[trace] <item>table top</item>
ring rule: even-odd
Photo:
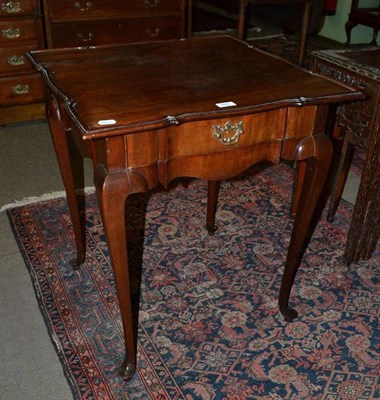
[[[361,92],[311,73],[280,58],[261,51],[233,38],[224,37],[198,38],[87,48],[56,49],[33,51],[28,54],[29,59],[42,73],[51,90],[64,104],[71,118],[81,131],[83,139],[97,138],[158,128],[189,121],[246,114],[283,107],[338,102],[363,97]]]

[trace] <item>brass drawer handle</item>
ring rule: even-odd
[[[2,30],[2,36],[9,39],[14,39],[20,37],[21,33],[21,30],[18,28],[10,28]]]
[[[23,55],[19,56],[15,55],[7,58],[7,63],[12,66],[17,66],[24,65],[25,63],[25,57]]]
[[[145,0],[145,4],[146,4],[148,8],[153,8],[158,6],[160,2],[160,0]]]
[[[8,2],[2,4],[1,9],[3,12],[8,13],[17,13],[21,11],[21,3],[19,2],[8,1]]]
[[[80,1],[76,1],[74,5],[75,5],[75,7],[82,11],[86,11],[90,9],[91,7],[92,9],[93,3],[91,1],[87,1],[83,7]]]
[[[78,32],[77,37],[83,42],[89,42],[93,40],[94,36],[94,34],[93,33],[89,33],[87,36],[87,39],[83,34],[79,33]]]
[[[218,139],[222,144],[227,145],[231,145],[236,144],[239,140],[241,135],[244,134],[244,121],[240,121],[236,124],[232,124],[229,120],[223,125],[214,125],[213,128],[212,137]]]
[[[13,86],[12,89],[12,93],[15,95],[23,95],[29,93],[29,85],[25,84],[20,84],[16,86]]]
[[[152,37],[157,37],[159,35],[160,31],[160,29],[159,28],[155,28],[154,30],[148,28],[148,29],[145,30],[145,33]]]

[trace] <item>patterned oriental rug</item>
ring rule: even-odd
[[[281,164],[270,168],[255,167],[241,178],[222,182],[217,217],[217,232],[210,236],[205,229],[206,182],[188,179],[185,186],[179,183],[170,191],[156,191],[151,195],[132,198],[128,206],[129,253],[134,279],[134,299],[140,298],[138,338],[138,372],[130,383],[126,384],[116,375],[116,369],[123,359],[122,329],[112,273],[103,230],[94,195],[87,196],[87,259],[80,271],[73,271],[68,262],[75,255],[73,233],[66,200],[62,198],[11,209],[8,214],[31,277],[42,313],[75,399],[192,400],[227,399],[231,400],[282,399],[366,400],[380,398],[379,322],[380,288],[380,248],[371,260],[346,267],[342,257],[352,206],[343,200],[333,225],[322,218],[307,249],[292,292],[291,302],[301,314],[295,322],[286,323],[278,310],[277,299],[292,223],[288,217],[293,169]]]

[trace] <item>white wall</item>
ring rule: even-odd
[[[347,22],[352,0],[338,0],[337,7],[337,11],[335,15],[325,17],[323,26],[319,34],[324,37],[332,39],[342,43],[346,43],[345,23]],[[372,41],[373,29],[362,25],[358,25],[351,30],[351,44],[360,43],[368,44]],[[369,7],[378,6],[379,2],[378,0],[360,0],[359,4],[360,6]],[[380,35],[379,33],[377,41],[380,45]]]

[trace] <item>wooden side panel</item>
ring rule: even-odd
[[[159,152],[158,139],[158,131],[151,131],[149,132],[144,132],[133,135],[126,135],[126,155],[127,153],[126,165],[128,168],[133,167],[139,167],[151,165],[157,162],[159,157],[158,152]]]
[[[300,108],[292,107],[288,108],[288,121],[286,131],[286,138],[292,138],[309,136],[313,134],[314,130],[314,124],[315,118],[317,111],[317,106],[308,106]]]

